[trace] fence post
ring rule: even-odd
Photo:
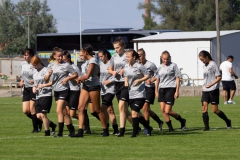
[[[13,96],[12,93],[12,82],[10,82],[10,96],[12,97]]]
[[[195,90],[194,83],[194,79],[192,79],[192,84],[193,96],[195,96]]]
[[[238,85],[238,79],[235,79],[236,89],[236,96],[239,96]]]

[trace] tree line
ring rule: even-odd
[[[0,6],[0,54],[19,54],[24,49],[28,46],[28,19],[29,17],[30,33],[30,48],[35,49],[36,34],[45,33],[53,33],[57,32],[56,25],[56,20],[50,12],[50,9],[47,4],[47,0],[45,0],[42,2],[39,0],[20,0],[16,4],[10,1],[12,0],[3,0]]]
[[[153,17],[147,17],[143,14],[144,25],[144,29],[179,29],[185,31],[197,31],[212,30],[216,30],[216,21],[215,0],[150,0],[150,4],[139,3],[138,8],[141,9],[149,9]],[[240,0],[219,0],[220,25],[220,30],[236,30],[240,29]],[[156,21],[157,17],[159,20],[159,22]]]

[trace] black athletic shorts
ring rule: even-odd
[[[145,87],[146,96],[145,101],[145,102],[150,104],[154,104],[155,96],[155,87]]]
[[[219,94],[220,96],[219,92],[219,88],[211,91],[203,91],[202,94],[201,102],[205,102],[210,103],[214,105],[218,105],[219,103]]]
[[[80,90],[76,91],[77,90],[70,90],[69,95],[69,102],[67,102],[67,106],[68,106],[70,110],[78,110],[78,106],[80,93]]]
[[[102,100],[102,104],[108,106],[113,106],[113,103],[112,102],[114,98],[114,94],[108,93],[104,95],[101,95]]]
[[[117,96],[118,103],[119,101],[120,100],[128,102],[129,98],[129,94],[128,87],[126,87],[124,86],[124,82],[115,82],[116,98]]]
[[[68,88],[67,90],[59,91],[54,91],[55,102],[56,101],[60,100],[58,99],[64,100],[69,102],[69,95],[70,91]]]
[[[172,106],[174,105],[174,101],[175,101],[174,95],[176,91],[176,88],[160,88],[159,91],[158,98],[158,102],[163,102],[167,104]]]
[[[36,101],[36,93],[35,95],[32,91],[32,87],[25,88],[24,86],[23,90],[24,88],[23,93],[22,103],[23,102],[32,100],[30,101]]]
[[[236,85],[234,80],[230,81],[222,81],[223,90],[230,90],[228,89],[232,90],[236,90]]]
[[[84,83],[82,89],[86,90],[87,92],[96,91],[100,91],[101,90],[101,86],[100,85],[96,86],[90,86],[92,87],[86,86]]]
[[[52,96],[45,96],[47,97],[42,97],[36,100],[35,106],[36,110],[36,113],[50,113],[50,111],[52,104]]]
[[[131,109],[137,112],[141,112],[140,111],[142,108],[145,102],[145,98],[138,98],[134,99],[129,99],[129,104]]]

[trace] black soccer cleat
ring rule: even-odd
[[[159,131],[162,131],[162,127],[164,123],[163,121],[160,121],[160,123],[158,123],[159,129]]]
[[[185,130],[186,124],[186,119],[183,119],[181,122],[181,130]]]

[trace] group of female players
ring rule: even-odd
[[[64,122],[69,130],[69,136],[73,138],[78,137],[84,137],[84,128],[87,133],[91,133],[87,111],[88,103],[92,115],[96,117],[101,123],[103,130],[101,134],[104,137],[109,136],[109,118],[111,122],[114,132],[117,137],[124,137],[125,131],[126,119],[132,124],[133,128],[131,137],[136,137],[140,131],[139,122],[143,125],[145,134],[150,136],[153,129],[148,122],[150,116],[157,122],[160,130],[162,130],[163,121],[150,109],[150,104],[154,104],[154,97],[158,98],[162,114],[170,132],[174,130],[170,119],[170,115],[180,122],[180,129],[184,130],[186,126],[186,120],[177,113],[172,110],[175,99],[179,98],[180,76],[180,72],[177,65],[171,61],[170,53],[167,51],[162,52],[161,57],[162,64],[157,68],[155,64],[147,60],[145,51],[142,48],[137,51],[132,49],[125,51],[125,43],[120,37],[113,42],[113,46],[116,52],[113,56],[105,49],[99,51],[98,56],[102,62],[99,64],[98,60],[94,54],[92,46],[89,44],[84,45],[80,52],[80,57],[84,62],[79,69],[76,65],[72,64],[70,54],[57,47],[54,48],[48,66],[44,66],[39,57],[35,56],[31,49],[27,49],[23,51],[23,56],[26,61],[22,64],[22,79],[19,85],[23,87],[23,111],[28,117],[32,119],[33,129],[32,133],[40,132],[42,122],[45,130],[45,136],[50,136],[50,126],[55,137],[63,137]],[[204,131],[209,130],[208,104],[211,103],[214,114],[215,113],[226,122],[227,128],[231,129],[231,121],[223,112],[218,109],[219,97],[219,82],[221,78],[217,65],[212,59],[210,54],[206,51],[199,52],[199,58],[204,64],[204,82],[202,90],[202,112],[203,121],[205,126]],[[50,112],[52,101],[52,89],[54,92],[54,96],[56,103],[56,111],[58,119],[58,133],[54,134],[57,125],[48,119],[46,114]],[[117,99],[120,119],[120,129],[119,131],[112,103],[115,95]],[[76,133],[72,122],[71,117],[78,119],[78,130]],[[128,109],[129,105],[131,109],[131,113]],[[139,111],[143,108],[143,114]],[[102,102],[100,105],[100,97]]]

